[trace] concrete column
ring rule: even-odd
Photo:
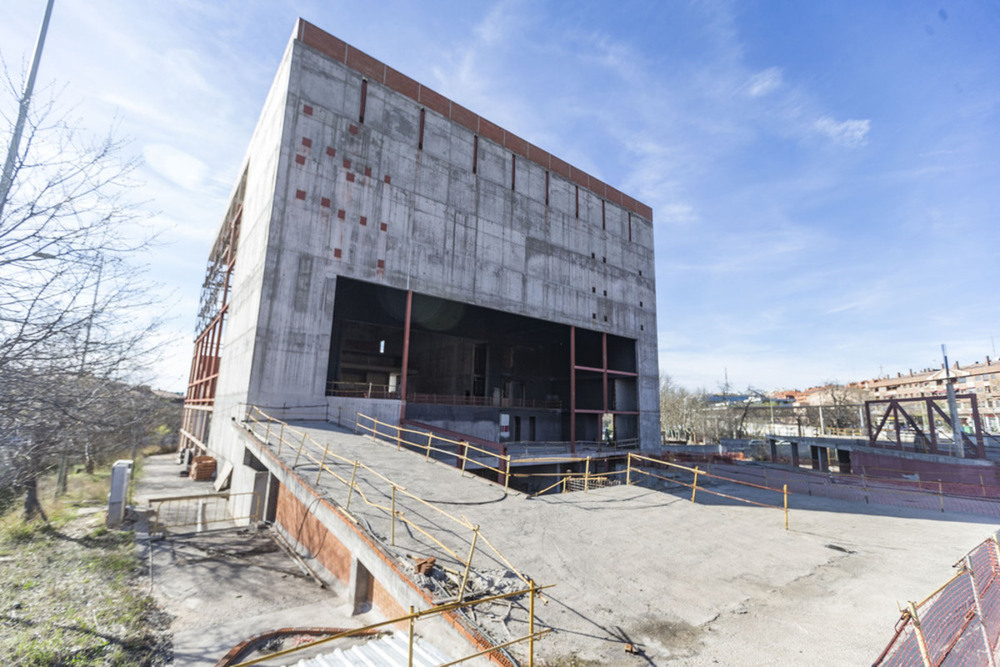
[[[798,468],[800,464],[800,460],[799,447],[797,442],[791,442],[790,446],[791,450],[792,466]]]
[[[776,462],[777,458],[777,446],[775,440],[769,438],[768,441],[770,453],[770,462]]]
[[[837,449],[836,452],[841,474],[851,474],[852,470],[851,467],[851,454],[850,450],[842,449]]]
[[[350,578],[348,586],[348,603],[351,607],[353,615],[362,614],[370,610],[372,606],[373,586],[373,578],[371,574],[357,558],[352,555],[351,560]]]
[[[823,456],[823,448],[813,445],[810,446],[812,467],[813,470],[824,471],[825,469],[825,464]]]

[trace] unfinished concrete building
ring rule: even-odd
[[[209,259],[188,394],[182,443],[238,464],[242,459],[229,430],[208,425],[230,420],[243,405],[309,408],[343,424],[359,411],[395,425],[403,420],[495,443],[564,443],[569,451],[600,441],[623,446],[658,445],[658,385],[652,209],[306,22],[300,21],[285,53],[247,151],[241,174]]]

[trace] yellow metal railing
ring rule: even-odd
[[[233,493],[222,493],[156,498],[152,498],[147,501],[148,515],[153,518],[152,533],[158,533],[164,530],[175,530],[179,528],[193,528],[198,531],[205,530],[212,526],[227,525],[242,521],[257,522],[260,516],[260,499],[255,492]],[[246,500],[246,510],[235,515],[231,513],[239,500]]]
[[[584,463],[584,471],[567,471],[560,473],[515,473],[511,475],[516,478],[545,477],[549,478],[556,477],[556,481],[533,494],[538,497],[560,486],[563,493],[573,490],[588,491],[592,489],[611,485],[624,476],[624,485],[633,485],[640,476],[664,481],[692,489],[691,501],[695,503],[698,491],[756,506],[779,509],[784,512],[786,530],[788,526],[788,494],[787,483],[781,489],[712,474],[711,466],[703,471],[698,465],[694,468],[629,452],[625,469],[621,470],[595,473],[590,470],[590,458],[568,458],[548,457],[532,461],[550,463]],[[781,494],[782,505],[766,503],[725,493],[705,487],[704,479],[713,479],[738,485]],[[675,476],[660,475],[644,468],[643,463],[646,467],[659,466],[692,478],[690,483]]]
[[[356,431],[366,432],[373,437],[395,442],[398,450],[404,445],[424,450],[426,460],[430,458],[432,451],[452,457],[461,462],[460,468],[464,472],[468,463],[472,463],[503,477],[505,491],[509,490],[510,468],[511,457],[501,452],[484,449],[464,440],[449,439],[436,434],[421,430],[409,429],[383,422],[357,412]],[[490,466],[480,459],[469,455],[469,450],[485,455],[486,459],[497,458],[498,464],[503,463],[503,468]],[[405,433],[427,438],[427,443],[422,445],[404,438]],[[456,446],[456,451],[434,446],[435,441]],[[390,433],[380,433],[379,427],[387,429]]]
[[[663,480],[692,489],[691,502],[695,502],[698,491],[752,505],[783,510],[785,529],[788,530],[788,494],[787,483],[780,489],[725,477],[713,474],[710,470],[702,470],[697,465],[693,468],[632,453],[628,454],[627,480],[630,485],[634,475],[644,475],[648,477]],[[698,484],[699,478],[704,478],[714,479],[738,485],[782,494],[783,505],[774,505],[736,496],[707,488],[703,482],[700,488]],[[675,477],[662,476],[647,470],[639,465],[643,462],[664,467],[672,471],[678,471],[693,475],[692,482],[688,483]]]
[[[418,612],[411,605],[409,614],[378,623],[359,628],[352,629],[315,641],[302,644],[292,648],[272,653],[262,657],[232,665],[231,667],[248,667],[328,643],[336,640],[369,633],[373,630],[402,623],[408,623],[409,648],[407,665],[412,666],[416,621],[483,604],[528,594],[529,598],[528,634],[443,664],[437,667],[449,667],[517,644],[528,643],[528,667],[534,667],[534,641],[551,632],[551,627],[535,632],[535,596],[541,596],[540,591],[553,586],[536,586],[533,581],[528,581],[528,589],[486,597],[471,601],[461,601],[436,606]]]
[[[530,581],[481,533],[480,526],[475,525],[464,516],[458,517],[430,502],[408,491],[405,487],[358,460],[349,459],[330,450],[328,444],[320,444],[306,431],[297,429],[283,421],[272,418],[256,407],[250,407],[245,425],[256,436],[261,437],[266,445],[275,446],[279,457],[287,446],[295,451],[294,468],[304,459],[318,465],[314,484],[319,485],[324,472],[347,488],[347,496],[343,508],[349,512],[352,501],[357,498],[366,505],[385,514],[390,520],[390,545],[395,546],[396,523],[400,522],[426,538],[464,568],[463,582],[459,594],[459,601],[463,598],[472,560],[479,542],[484,543],[491,553],[527,585]],[[402,498],[409,499],[447,519],[470,533],[471,549],[465,558],[431,532],[433,528],[422,526],[404,512],[399,505]],[[384,484],[389,492],[381,491],[390,498],[389,507],[367,496],[358,483],[357,476],[359,470],[365,471]],[[343,476],[331,467],[338,463],[345,467]]]

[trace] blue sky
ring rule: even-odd
[[[57,0],[39,78],[54,83],[85,126],[100,133],[113,124],[132,141],[128,150],[144,158],[141,193],[164,242],[146,258],[170,320],[163,336],[164,361],[152,383],[181,391],[186,383],[198,296],[209,247],[270,83],[298,15],[654,207],[660,368],[685,387],[715,389],[726,374],[736,388],[803,388],[830,380],[842,382],[938,365],[941,343],[963,364],[994,356],[1000,328],[1000,6],[994,3],[860,2],[377,2],[183,1],[155,3],[96,0]],[[16,72],[29,60],[44,7],[43,1],[8,0],[0,11],[0,54]]]

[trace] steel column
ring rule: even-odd
[[[400,423],[405,418],[405,414],[407,390],[408,364],[411,321],[413,291],[408,289],[407,295],[405,315],[401,378],[400,385]]]
[[[576,355],[575,332],[575,326],[570,326],[570,415],[571,419],[570,428],[570,450],[571,454],[575,452],[576,418]]]

